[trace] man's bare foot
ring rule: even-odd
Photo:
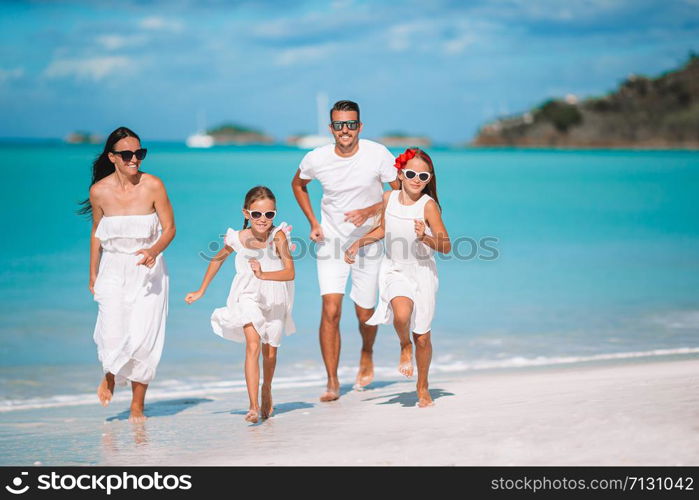
[[[398,370],[403,375],[407,377],[413,377],[412,348],[412,343],[409,342],[401,347],[401,351]]]
[[[259,414],[258,409],[250,409],[246,415],[245,414],[244,420],[251,423],[257,423],[259,419]]]
[[[363,390],[363,388],[372,382],[374,377],[374,369],[372,356],[372,352],[361,351],[360,363],[354,387],[355,390]]]
[[[130,415],[129,418],[129,422],[136,424],[145,422],[147,418],[144,414],[142,408],[131,407]]]
[[[434,406],[434,403],[432,399],[428,389],[426,388],[424,389],[420,389],[417,391],[418,399],[418,407],[422,408],[432,406]]]
[[[114,376],[111,374],[106,374],[100,383],[97,390],[97,394],[100,402],[102,406],[107,407],[112,399],[115,383]]]
[[[272,402],[271,387],[266,386],[263,384],[261,392],[261,415],[264,420],[272,416],[274,409]]]
[[[339,386],[332,386],[328,385],[327,390],[320,397],[320,402],[330,402],[339,399],[340,395],[339,390]]]

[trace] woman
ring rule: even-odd
[[[143,412],[146,390],[155,373],[162,351],[168,305],[168,275],[162,253],[176,235],[173,211],[163,184],[159,178],[139,170],[147,151],[142,149],[139,137],[126,127],[119,127],[111,133],[100,156],[95,160],[89,196],[79,213],[92,215],[89,287],[99,305],[94,337],[105,375],[98,387],[97,394],[102,405],[107,407],[112,397],[116,383],[123,384],[131,380],[132,398],[129,421],[140,422],[146,419]]]

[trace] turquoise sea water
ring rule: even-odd
[[[668,353],[699,353],[699,204],[699,154],[695,152],[492,150],[433,150],[444,221],[463,258],[438,259],[440,287],[433,331],[435,371],[467,370]],[[91,162],[100,147],[53,144],[1,144],[0,153],[4,176],[0,189],[0,263],[0,409],[79,403],[92,394],[101,372],[92,335],[97,308],[87,288],[90,223],[75,214],[77,202],[87,196]],[[207,264],[202,256],[214,254],[226,227],[241,227],[240,209],[245,191],[256,184],[267,184],[276,194],[279,220],[294,225],[293,236],[307,241],[309,228],[291,193],[290,181],[304,152],[290,148],[248,147],[190,150],[177,144],[145,144],[150,153],[142,168],[163,178],[175,210],[177,237],[166,252],[171,281],[170,310],[165,348],[152,393],[169,394],[221,387],[221,392],[242,381],[243,346],[215,337],[208,322],[212,309],[224,305],[233,272],[233,262],[227,262],[203,299],[188,307],[182,298],[198,287]],[[279,380],[291,384],[322,380],[322,365],[317,337],[320,310],[314,260],[307,254],[297,260],[295,321],[299,332],[285,339],[279,355]],[[342,327],[342,377],[351,382],[360,347],[351,301],[345,300]],[[375,355],[379,376],[393,377],[399,348],[392,328],[380,328]],[[498,254],[481,248],[474,257],[470,241],[489,237]],[[316,182],[309,187],[317,209],[321,193]]]

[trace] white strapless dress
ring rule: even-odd
[[[135,251],[152,246],[160,237],[161,227],[156,213],[141,215],[105,216],[100,220],[95,235],[101,241],[102,253],[97,277],[94,287],[94,300],[100,305],[93,337],[104,372],[112,372],[115,376],[117,383],[122,384],[128,380],[147,384],[154,378],[163,348],[168,304],[168,293],[169,279],[163,255],[159,254],[152,268],[136,264],[143,257]]]

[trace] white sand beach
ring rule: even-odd
[[[133,426],[126,419],[128,404],[116,401],[111,408],[81,406],[8,412],[1,415],[2,436],[9,449],[21,450],[22,456],[5,457],[6,464],[29,465],[36,462],[46,465],[89,464],[114,465],[699,465],[699,357],[659,360],[644,359],[620,364],[597,364],[471,373],[435,378],[431,384],[435,407],[423,409],[417,407],[412,383],[398,379],[376,381],[368,391],[356,392],[347,385],[339,402],[318,403],[319,385],[275,390],[276,417],[254,425],[243,422],[247,397],[245,391],[150,402],[146,413],[151,416],[144,426]]]

